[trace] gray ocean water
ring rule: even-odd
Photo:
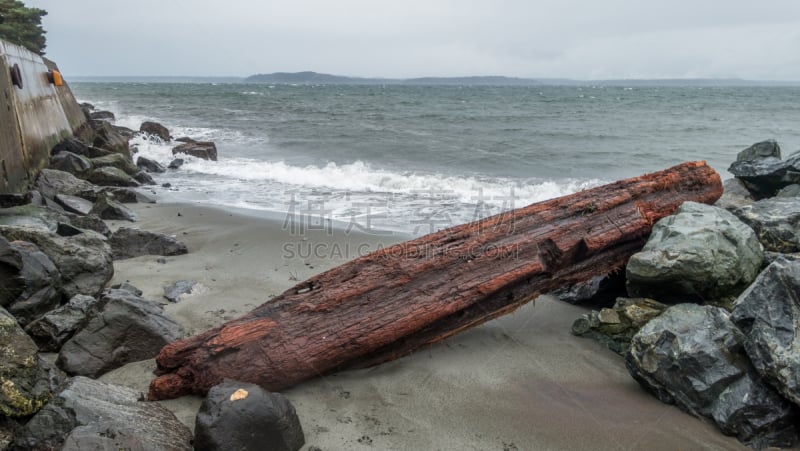
[[[180,169],[156,177],[160,183],[171,182],[173,189],[159,189],[172,199],[290,213],[306,218],[311,228],[331,219],[360,230],[397,230],[417,235],[621,178],[659,170],[687,160],[705,160],[728,179],[727,168],[741,149],[763,139],[777,139],[786,155],[800,149],[800,87],[627,86],[498,86],[306,85],[135,83],[72,83],[77,98],[117,113],[117,124],[137,129],[143,120],[156,120],[169,128],[174,136],[216,141],[220,157],[218,163],[191,159]],[[140,154],[169,164],[171,146],[154,140],[136,138]]]

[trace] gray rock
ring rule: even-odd
[[[761,200],[751,205],[742,207],[734,211],[735,215],[754,230],[758,239],[767,251],[785,253],[791,253],[800,251],[800,198],[774,198]]]
[[[107,196],[101,196],[95,203],[91,211],[92,214],[96,215],[102,219],[113,220],[126,220],[134,223],[137,219],[137,215],[133,211],[121,204],[108,198]]]
[[[732,321],[745,333],[745,350],[758,372],[788,399],[800,406],[800,261],[792,261],[780,258],[768,266],[748,289],[736,301],[731,317]]]
[[[127,282],[122,282],[124,283],[112,285],[111,289],[116,289],[120,290],[127,291],[137,296],[142,297],[143,291],[134,286]]]
[[[40,318],[27,325],[25,330],[37,344],[41,352],[58,352],[64,343],[68,340],[87,323],[90,316],[103,305],[100,301],[90,296],[82,295],[75,295],[68,303],[51,311]]]
[[[180,280],[182,281],[177,281],[169,285],[163,287],[164,291],[164,296],[168,301],[173,302],[177,302],[182,294],[188,294],[192,293],[192,289],[197,283],[196,281],[186,280]]]
[[[199,158],[207,160],[217,161],[217,149],[215,143],[211,142],[203,142],[195,141],[193,142],[185,143],[177,146],[172,149],[172,154],[175,155],[181,153],[190,155]]]
[[[733,211],[743,206],[749,205],[755,202],[755,200],[742,181],[736,178],[726,180],[723,184],[724,193],[717,201],[714,205],[729,211]]]
[[[92,122],[96,133],[93,145],[97,147],[105,149],[115,153],[119,153],[130,159],[131,155],[128,140],[117,128],[103,121],[99,122]]]
[[[180,325],[163,315],[163,311],[160,306],[139,297],[128,291],[111,289],[104,292],[99,301],[104,304],[101,310],[91,318],[87,325],[62,346],[56,364],[67,373],[95,377],[131,362],[149,359],[155,357],[164,345],[183,337],[184,333]]]
[[[136,164],[139,168],[148,172],[155,173],[162,173],[166,171],[166,168],[162,165],[154,160],[149,159],[145,157],[139,156],[136,162]]]
[[[66,172],[76,175],[80,175],[88,173],[93,167],[91,160],[83,156],[77,155],[73,153],[64,151],[52,156],[49,163],[49,168]]]
[[[180,255],[188,253],[187,247],[181,242],[174,237],[168,235],[136,229],[121,227],[113,233],[110,242],[115,260],[130,258],[146,255],[154,255],[167,256]]]
[[[593,339],[605,345],[611,350],[621,355],[625,354],[630,346],[631,339],[647,322],[661,314],[668,306],[651,299],[641,298],[635,299],[619,297],[612,308],[605,308],[598,311],[594,310],[578,318],[572,325],[572,334]]]
[[[67,172],[50,169],[42,169],[35,183],[36,188],[44,197],[52,199],[57,193],[80,197],[88,200],[93,201],[97,198],[96,188],[93,184],[77,178],[73,175]]]
[[[3,281],[3,288],[0,292],[0,305],[8,307],[8,311],[24,326],[46,312],[58,306],[62,298],[60,291],[62,281],[60,273],[52,261],[33,244],[22,241],[15,241],[10,243],[0,235],[0,277]]]
[[[60,393],[26,424],[17,437],[17,446],[22,449],[43,450],[66,449],[77,450],[115,450],[119,449],[165,451],[191,451],[191,432],[168,410],[159,404],[139,401],[141,394],[129,388],[93,380],[83,377],[74,377]]]
[[[42,360],[38,357],[36,344],[24,332],[15,319],[4,309],[0,307],[0,369],[0,414],[10,417],[25,417],[36,413],[51,398],[51,389],[48,369]]]
[[[131,176],[135,175],[140,169],[127,158],[123,154],[113,153],[106,156],[91,159],[91,162],[95,168],[108,167],[114,167],[122,171]]]
[[[75,227],[85,230],[90,230],[100,234],[106,237],[110,237],[111,233],[106,223],[98,216],[93,214],[90,214],[86,216],[69,216],[69,222]]]
[[[787,186],[800,183],[800,152],[796,152],[783,161],[779,157],[771,156],[749,160],[735,161],[728,170],[738,178],[742,180],[749,191],[758,199],[773,197],[779,190]]]
[[[165,142],[169,142],[171,137],[168,129],[161,124],[156,122],[146,121],[141,124],[139,131],[146,134],[157,137]]]
[[[35,227],[23,226],[0,226],[0,234],[11,240],[27,241],[36,245],[55,265],[61,274],[63,284],[61,291],[68,300],[77,294],[98,295],[113,275],[113,265],[111,249],[105,237],[89,230],[71,237],[62,237],[52,232]]]
[[[143,171],[139,171],[133,176],[135,180],[143,185],[156,185],[156,183],[152,176],[150,176],[147,172]]]
[[[786,186],[776,193],[776,197],[800,197],[800,184],[794,184]]]
[[[106,167],[96,168],[89,173],[86,178],[89,181],[98,185],[105,186],[119,186],[136,187],[141,186],[141,184],[125,172],[115,167],[108,166]]]
[[[178,169],[184,164],[184,160],[181,158],[176,158],[171,161],[168,166],[169,169]]]
[[[765,251],[765,263],[767,266],[780,258],[783,258],[790,261],[800,261],[800,252],[796,253],[789,253],[789,254],[773,252],[769,251]]]
[[[63,194],[55,194],[54,200],[66,210],[64,211],[84,216],[88,215],[91,211],[93,204],[91,201],[84,199],[80,197]]]
[[[781,158],[781,148],[775,140],[770,139],[762,142],[756,143],[738,153],[737,156],[736,161],[754,161],[771,157],[779,159]]]
[[[730,213],[720,208],[692,202],[685,202],[674,215],[666,217],[657,222],[648,241],[642,250],[631,257],[627,266],[627,280],[629,296],[648,297],[663,302],[710,302],[725,301],[738,295],[753,281],[760,271],[763,260],[763,252],[753,230]]]
[[[293,405],[280,393],[269,393],[257,385],[229,380],[223,382],[211,388],[197,415],[195,425],[195,449],[199,451],[248,450],[277,451],[298,451],[304,444],[305,438]]]
[[[643,387],[664,402],[671,403],[696,416],[712,418],[724,434],[737,436],[738,440],[757,448],[771,446],[788,447],[797,442],[800,422],[797,409],[762,380],[743,352],[744,336],[730,320],[726,311],[718,307],[681,304],[671,307],[645,325],[633,338],[626,362],[629,372]]]
[[[176,138],[174,141],[185,143],[191,143],[198,142],[192,138],[188,137],[178,137],[180,138]]]
[[[24,206],[0,209],[0,225],[9,226],[22,226],[39,228],[45,230],[55,232],[57,231],[59,223],[70,223],[70,218],[65,212],[61,213],[52,210],[52,209],[29,204]]]
[[[134,188],[122,187],[105,187],[101,189],[103,193],[110,194],[115,201],[122,203],[156,203],[155,199]]]

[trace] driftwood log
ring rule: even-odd
[[[703,162],[688,162],[666,170],[621,181],[539,203],[471,223],[453,227],[374,252],[341,265],[298,284],[240,318],[203,333],[164,346],[157,358],[157,378],[150,384],[149,399],[167,399],[189,394],[202,394],[225,378],[255,383],[269,390],[279,390],[311,378],[341,369],[368,366],[394,359],[514,310],[539,295],[576,282],[623,269],[629,257],[643,246],[655,221],[674,212],[685,200],[712,203],[723,194],[719,175]]]

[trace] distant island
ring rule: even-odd
[[[425,77],[402,79],[398,78],[360,77],[336,75],[307,71],[301,72],[278,72],[267,74],[257,74],[246,77],[160,76],[71,76],[70,81],[89,83],[163,83],[234,84],[238,83],[257,84],[328,85],[402,85],[433,86],[610,86],[676,86],[716,87],[727,86],[800,86],[800,81],[766,81],[735,79],[731,78],[723,79],[622,79],[600,80],[582,80],[555,78],[522,78],[502,76]]]
[[[540,78],[520,78],[501,76],[430,77],[410,78],[406,79],[354,77],[327,74],[310,71],[301,72],[278,72],[267,74],[255,74],[241,80],[245,83],[290,84],[332,84],[355,85],[445,85],[468,86],[520,86],[553,85],[654,86],[800,86],[800,82],[794,81],[759,81],[736,79],[627,79],[605,80],[583,80]]]

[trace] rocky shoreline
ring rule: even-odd
[[[126,364],[153,358],[163,345],[186,335],[186,329],[171,318],[158,303],[147,300],[136,286],[123,282],[111,285],[115,261],[147,255],[170,256],[186,254],[190,250],[174,236],[127,227],[109,227],[106,221],[137,221],[137,214],[125,204],[155,202],[145,186],[155,183],[149,174],[169,169],[136,155],[127,142],[136,133],[146,133],[154,139],[172,141],[169,131],[158,123],[144,123],[138,132],[113,125],[113,116],[84,106],[92,131],[64,141],[54,148],[49,168],[42,171],[33,190],[24,194],[0,196],[0,337],[2,341],[0,375],[0,450],[13,449],[224,449],[233,442],[243,447],[275,443],[274,449],[298,450],[304,445],[303,432],[294,409],[283,396],[231,380],[211,390],[196,420],[195,434],[159,403],[144,402],[136,391],[94,379]],[[800,347],[796,345],[800,306],[800,229],[800,153],[781,161],[778,144],[766,141],[743,151],[730,170],[738,177],[725,183],[726,193],[716,207],[686,203],[678,213],[656,224],[650,242],[632,259],[624,278],[616,274],[612,288],[627,280],[627,294],[612,307],[586,314],[572,326],[575,334],[595,336],[624,356],[632,376],[650,393],[699,417],[709,418],[724,432],[753,447],[793,446],[798,440]],[[181,137],[173,152],[177,156],[169,168],[180,168],[180,153],[216,161],[216,145]],[[595,281],[571,291],[591,303],[604,282]],[[167,298],[176,300],[195,284],[183,280]],[[243,438],[242,428],[254,424],[260,425],[258,436]],[[55,360],[42,358],[42,353],[57,353]]]
[[[626,297],[618,297],[613,305],[584,315],[573,323],[573,333],[599,340],[624,357],[631,376],[657,398],[716,424],[721,431],[756,449],[797,445],[800,428],[800,232],[800,151],[783,160],[776,141],[764,141],[742,151],[729,169],[736,177],[725,182],[725,195],[713,206],[686,202],[674,215],[657,222],[644,249],[630,258],[626,271]]]

